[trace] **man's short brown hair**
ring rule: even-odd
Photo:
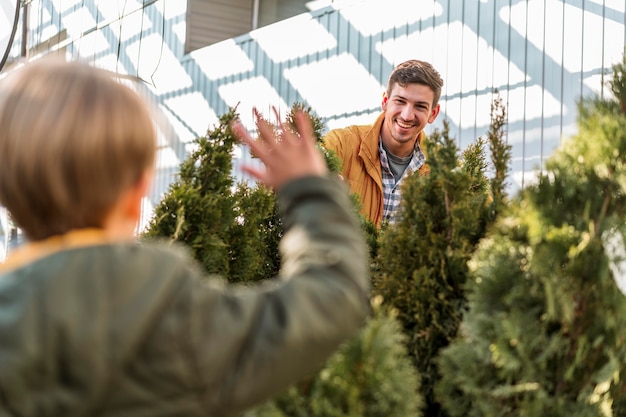
[[[443,85],[443,80],[437,70],[428,62],[417,60],[408,60],[396,66],[389,77],[387,88],[387,95],[390,96],[394,85],[397,84],[403,87],[409,84],[419,84],[429,86],[434,93],[433,108],[437,105],[440,98]]]
[[[138,182],[147,171],[153,167],[156,148],[153,120],[145,103],[134,91],[114,79],[113,75],[84,63],[68,62],[58,59],[41,59],[9,74],[0,84],[0,204],[7,208],[28,239],[39,240],[80,228],[103,226],[103,222],[123,192]]]

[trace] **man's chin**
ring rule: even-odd
[[[418,132],[417,131],[405,132],[407,131],[400,132],[396,131],[395,133],[396,133],[395,137],[398,142],[407,142],[413,140],[417,137]]]

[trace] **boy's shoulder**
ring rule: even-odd
[[[196,268],[195,261],[187,248],[180,244],[160,242],[122,243],[103,243],[94,244],[42,249],[33,245],[22,248],[13,256],[9,257],[6,263],[0,265],[0,279],[6,279],[11,276],[45,281],[53,278],[58,281],[72,280],[74,276],[88,276],[84,279],[97,279],[102,276],[111,281],[132,274],[135,280],[151,277],[164,277],[171,275],[188,274],[194,272]]]

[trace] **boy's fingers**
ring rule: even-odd
[[[247,166],[242,166],[242,171],[252,177],[265,183],[267,179],[266,171],[265,173],[264,171],[245,165]]]
[[[236,122],[232,127],[233,131],[238,138],[243,142],[249,146],[253,154],[264,160],[268,151],[260,142],[252,138],[249,134],[245,128],[240,122]]]
[[[280,131],[282,134],[282,138],[281,138],[283,142],[287,143],[290,141],[284,141],[287,139],[296,139],[298,138],[298,134],[294,132],[293,133],[293,129],[288,128],[280,118],[280,115],[276,107],[272,107],[277,121],[277,126]],[[284,143],[281,144],[284,146]],[[294,138],[291,137],[293,136]]]
[[[270,145],[276,142],[276,138],[274,129],[272,125],[268,121],[264,119],[258,111],[255,108],[254,111],[256,120],[256,124],[259,131],[260,135],[264,142]]]
[[[236,121],[232,123],[231,128],[239,140],[248,143],[252,140],[247,131],[242,125],[239,121]]]
[[[314,135],[311,118],[306,114],[302,111],[296,111],[295,116],[296,128],[301,138],[314,138]]]

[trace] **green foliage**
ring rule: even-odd
[[[144,236],[151,238],[167,238],[187,244],[208,273],[220,274],[232,282],[245,282],[261,280],[276,274],[280,263],[277,246],[282,230],[276,211],[275,198],[272,192],[263,186],[249,186],[244,183],[235,185],[232,173],[232,155],[236,141],[229,125],[238,117],[234,108],[221,117],[217,126],[207,132],[206,136],[196,139],[197,149],[181,164],[177,181],[173,183],[159,204]]]
[[[308,381],[291,387],[278,397],[248,413],[245,417],[403,417],[421,417],[422,398],[419,394],[419,379],[404,346],[405,337],[400,326],[393,313],[384,311],[379,302],[374,302],[374,313],[358,336],[345,344],[333,355],[322,370]]]
[[[497,213],[504,209],[507,202],[504,191],[507,185],[506,181],[509,170],[509,163],[511,159],[511,146],[503,140],[503,131],[506,124],[506,110],[496,89],[496,96],[491,106],[491,121],[487,136],[493,167],[493,177],[491,181],[491,191],[493,199],[493,207],[492,220],[495,219]]]
[[[438,360],[442,377],[437,389],[437,396],[450,416],[572,416],[626,416],[626,383],[624,365],[626,358],[626,299],[615,284],[613,262],[606,255],[613,255],[614,249],[607,251],[607,236],[621,237],[620,251],[624,251],[626,154],[622,152],[626,145],[625,118],[615,100],[584,99],[580,105],[579,132],[550,158],[537,184],[520,193],[507,216],[500,219],[488,238],[484,239],[471,262],[472,267],[468,290],[468,309],[458,339],[442,351]],[[621,83],[626,68],[618,65]]]
[[[164,238],[183,242],[190,246],[195,256],[209,273],[221,274],[231,282],[247,282],[265,279],[276,275],[280,266],[278,243],[283,234],[283,225],[277,211],[275,195],[264,186],[242,183],[236,184],[232,175],[232,156],[235,140],[229,126],[238,116],[232,108],[207,135],[196,140],[197,148],[181,165],[177,181],[173,183],[158,206],[144,238]],[[420,397],[417,393],[419,380],[406,354],[402,332],[394,318],[378,308],[377,312],[357,338],[348,342],[313,379],[290,387],[283,396],[262,406],[257,412],[264,416],[280,415],[359,416],[419,416]],[[312,118],[317,139],[321,143],[322,122],[300,104],[295,104],[286,118],[286,124],[293,127],[293,115],[296,109],[305,110]],[[377,246],[377,229],[361,217],[361,223],[373,252]],[[332,152],[323,152],[331,172],[339,172],[341,162]],[[356,213],[358,209],[357,197],[353,196]]]
[[[612,93],[617,100],[622,113],[622,114],[626,115],[626,56],[622,56],[622,62],[618,63],[613,66],[612,77],[608,84],[609,84],[609,88]]]
[[[429,157],[430,174],[423,176],[411,176],[403,185],[402,219],[384,230],[382,234],[374,278],[375,291],[383,297],[386,303],[399,311],[399,318],[408,337],[408,350],[422,379],[422,391],[427,402],[426,415],[431,416],[445,415],[434,397],[434,387],[439,377],[435,360],[441,348],[445,347],[456,334],[466,305],[465,286],[468,274],[467,264],[479,241],[495,218],[504,201],[504,184],[510,151],[503,141],[504,112],[499,100],[491,111],[493,119],[489,137],[496,180],[490,181],[486,174],[488,164],[485,155],[485,141],[480,138],[461,153],[449,133],[446,121],[442,132],[434,132],[425,144]]]

